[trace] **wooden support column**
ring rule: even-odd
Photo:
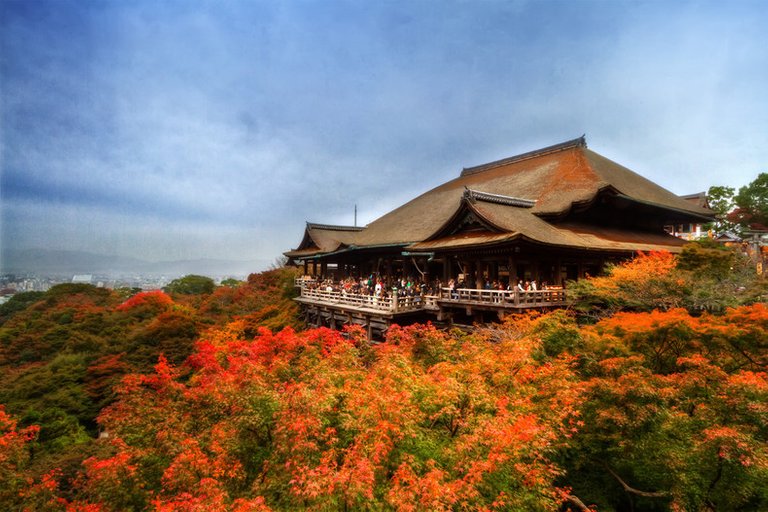
[[[487,267],[487,263],[482,261],[477,261],[477,268],[476,272],[475,281],[476,289],[483,289],[485,284],[485,279],[484,275]]]
[[[303,263],[303,275],[307,275],[308,271],[308,264],[307,260],[304,260]]]

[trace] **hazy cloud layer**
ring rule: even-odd
[[[590,147],[680,194],[701,191],[714,184],[743,185],[768,168],[768,101],[764,98],[768,74],[768,9],[763,2],[381,2],[179,2],[73,2],[0,2],[0,32],[2,245],[6,248],[47,247],[161,259],[204,257],[249,259],[273,257],[299,243],[305,220],[352,224],[354,204],[358,204],[360,224],[369,222],[393,207],[458,174],[460,169],[587,134]]]

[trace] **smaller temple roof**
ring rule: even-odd
[[[307,222],[304,235],[302,241],[297,249],[283,253],[287,256],[297,258],[311,256],[315,254],[333,252],[344,246],[350,245],[354,240],[355,235],[364,229],[363,227],[334,225],[322,224]]]
[[[683,199],[702,208],[710,209],[708,202],[708,197],[706,192],[700,192],[696,193],[679,196]]]

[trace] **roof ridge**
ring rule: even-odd
[[[484,192],[465,187],[463,197],[473,202],[477,200],[487,202],[511,206],[529,208],[535,206],[537,200],[526,199],[503,195]]]
[[[560,143],[499,160],[476,166],[463,168],[460,176],[465,176],[474,174],[512,163],[530,159],[577,147],[587,147],[586,136],[582,135],[581,137]]]
[[[320,229],[335,231],[360,231],[364,229],[364,227],[354,226],[347,226],[337,225],[323,224],[307,222],[306,224],[308,229],[313,229],[311,228]]]

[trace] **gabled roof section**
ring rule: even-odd
[[[492,233],[496,234],[506,232],[507,230],[494,224],[491,220],[487,219],[476,207],[476,199],[473,195],[472,191],[466,190],[458,206],[453,214],[433,233],[424,239],[426,241],[447,237],[453,237],[470,233]]]
[[[350,245],[354,242],[355,235],[362,231],[364,227],[332,225],[307,222],[303,238],[297,249],[284,253],[286,256],[293,257],[311,256],[316,254],[332,252],[338,250],[340,247]]]

